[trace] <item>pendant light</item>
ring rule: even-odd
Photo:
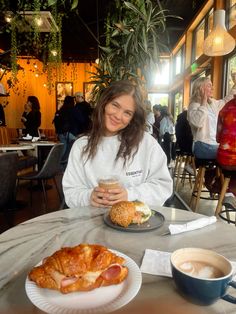
[[[225,55],[229,53],[234,49],[235,45],[235,40],[227,31],[225,25],[225,10],[216,10],[215,12],[214,10],[213,25],[213,29],[205,40],[204,42],[203,49],[205,55],[212,56],[221,56]]]

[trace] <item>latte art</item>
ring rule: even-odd
[[[224,276],[223,272],[217,268],[205,262],[192,261],[188,261],[179,265],[179,269],[183,272],[185,272],[185,273],[198,278],[206,278],[204,279],[218,278]]]

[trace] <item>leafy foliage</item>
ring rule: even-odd
[[[93,92],[94,98],[97,98],[103,88],[113,81],[125,79],[133,80],[138,84],[145,84],[148,79],[150,71],[155,69],[158,66],[160,54],[166,47],[160,42],[160,36],[165,30],[165,24],[166,18],[171,16],[157,4],[155,6],[151,0],[132,0],[128,1],[114,0],[115,9],[113,14],[107,18],[106,46],[100,46],[100,52],[99,65],[97,68],[97,73],[92,73],[92,83],[95,84]]]

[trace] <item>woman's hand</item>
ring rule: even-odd
[[[205,105],[207,105],[208,99],[207,92],[204,86],[202,86],[201,89],[202,103],[203,107]]]
[[[91,194],[90,201],[91,205],[97,207],[108,207],[121,201],[125,201],[128,199],[128,195],[127,190],[123,187],[118,188],[114,189],[106,190],[102,188],[98,187],[95,187]]]

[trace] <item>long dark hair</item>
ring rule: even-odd
[[[119,131],[118,135],[121,143],[118,151],[116,156],[116,160],[121,157],[124,158],[124,164],[130,157],[134,157],[138,149],[139,144],[143,137],[145,128],[145,111],[143,107],[143,103],[142,98],[140,91],[138,87],[134,85],[129,81],[117,81],[114,82],[102,92],[101,96],[94,110],[93,115],[92,124],[92,128],[88,136],[88,142],[84,149],[83,154],[86,154],[88,159],[92,159],[95,155],[97,151],[97,147],[105,133],[105,127],[104,114],[106,105],[112,101],[116,98],[123,95],[129,95],[133,97],[135,105],[135,112],[132,119],[127,127]]]
[[[63,103],[62,108],[61,106],[60,110],[64,111],[62,110],[72,109],[74,106],[74,97],[70,96],[66,96]]]
[[[40,106],[38,98],[35,96],[28,96],[28,99],[27,99],[31,104],[32,111],[38,111],[40,110]]]

